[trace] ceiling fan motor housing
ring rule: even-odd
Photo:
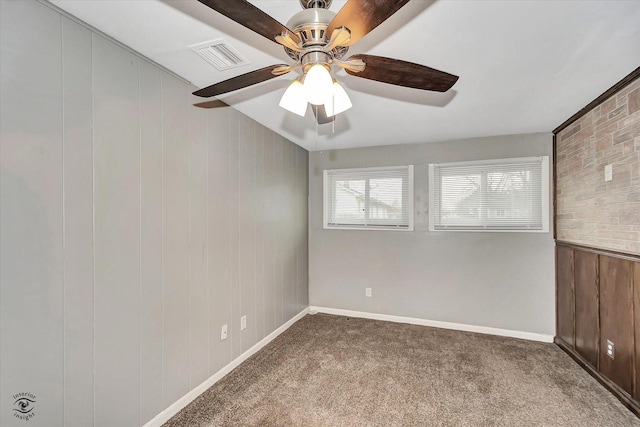
[[[328,9],[317,7],[313,7],[301,11],[295,14],[287,23],[287,27],[291,29],[300,39],[302,43],[303,52],[297,52],[291,49],[285,47],[285,50],[290,57],[297,61],[317,50],[321,50],[327,43],[330,35],[326,33],[326,29],[336,14]],[[338,46],[332,50],[328,57],[327,64],[332,58],[341,59],[347,52],[349,47]]]

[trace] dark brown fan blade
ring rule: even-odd
[[[356,72],[346,69],[347,73],[351,75],[368,79],[396,85],[419,89],[441,92],[446,92],[455,84],[459,77],[454,75],[421,65],[396,59],[370,55],[358,54],[348,59],[359,59],[365,62],[366,66],[363,72]]]
[[[346,27],[351,31],[351,39],[346,45],[350,46],[359,40],[391,16],[398,10],[406,4],[410,0],[349,0],[342,8],[330,23],[326,33],[330,36],[335,28]]]
[[[288,34],[296,43],[300,42],[299,38],[293,32],[269,15],[245,0],[198,0],[198,1],[216,11],[238,23],[255,32],[276,43],[275,36],[283,34]]]
[[[199,90],[193,93],[193,95],[204,97],[210,97],[219,95],[259,83],[278,76],[272,74],[272,70],[279,67],[286,67],[286,64],[277,64],[234,77]]]
[[[324,105],[311,105],[311,110],[312,110],[317,122],[319,125],[331,123],[333,121],[334,117],[327,117]]]

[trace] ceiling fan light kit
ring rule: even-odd
[[[332,91],[332,95],[328,101],[324,105],[327,117],[332,117],[345,111],[352,107],[352,103],[349,97],[343,87],[336,81],[334,81]]]
[[[304,87],[307,97],[308,102],[314,105],[320,105],[326,102],[332,91],[333,80],[329,72],[323,64],[314,64],[306,73],[304,79]]]
[[[306,86],[310,80],[309,76],[314,77],[315,73],[308,73],[305,78],[305,84],[301,83],[300,79],[294,80],[289,86],[283,95],[279,103],[279,106],[291,112],[300,116],[305,116],[308,104],[317,105],[324,105],[327,117],[332,117],[345,111],[352,107],[351,101],[343,87],[329,76],[329,78],[334,81],[326,88],[326,82],[323,81],[320,86],[323,92],[319,92],[318,99],[321,102],[313,102],[309,101],[315,96]],[[317,86],[312,83],[311,88],[313,91]]]
[[[279,106],[291,112],[300,116],[305,116],[308,103],[306,96],[304,87],[300,80],[296,78],[289,86],[283,95],[279,103]]]
[[[345,90],[332,76],[332,65],[342,67],[350,75],[391,84],[425,90],[445,92],[454,85],[458,77],[432,68],[400,60],[370,55],[355,55],[350,58],[342,60],[351,46],[405,5],[410,0],[349,0],[337,14],[328,9],[332,0],[299,0],[303,10],[295,14],[288,22],[286,27],[245,0],[198,0],[203,4],[270,40],[283,46],[288,56],[295,61],[294,65],[279,64],[244,74],[196,91],[194,95],[206,97],[215,96],[259,83],[300,68],[303,74],[293,81],[284,93],[279,104],[282,108],[301,116],[305,115],[308,103],[316,106],[323,105],[327,117],[332,117],[345,111],[353,106]]]

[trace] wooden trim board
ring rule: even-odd
[[[591,102],[556,128],[551,132],[555,135],[575,122],[594,108],[619,91],[628,84],[640,76],[640,66],[633,71]]]

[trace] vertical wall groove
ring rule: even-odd
[[[211,315],[211,284],[209,254],[209,203],[207,202],[205,209],[207,221],[206,222],[206,254],[205,263],[207,291],[207,317],[206,321],[207,325],[207,371],[210,376],[212,371],[211,364]],[[210,197],[209,188],[209,170],[210,166],[209,161],[210,129],[208,120],[205,119],[206,158],[206,178],[205,195],[207,199]]]
[[[62,421],[66,423],[67,391],[66,377],[67,371],[66,367],[67,353],[66,349],[67,339],[67,335],[66,330],[67,326],[66,305],[66,270],[67,257],[66,250],[66,223],[65,216],[66,208],[65,185],[65,102],[64,98],[65,86],[64,61],[60,61],[61,84],[62,88],[60,96],[61,110],[60,120],[61,122],[62,141],[61,146],[62,172],[61,177],[62,199],[61,203],[62,207],[62,223],[61,221],[62,233],[63,263],[62,270],[62,292],[63,296],[62,309],[63,314],[62,337],[63,345],[62,374],[63,382],[62,386],[63,394]],[[64,59],[64,36],[63,17],[60,15],[60,56]]]
[[[95,221],[96,216],[95,213],[95,134],[94,117],[93,113],[95,109],[94,82],[94,37],[92,33],[91,38],[91,90],[92,120],[91,126],[92,138],[91,144],[92,148],[92,154],[91,158],[92,162],[92,241],[92,257],[93,265],[92,288],[94,297],[96,292],[96,272],[95,267],[96,253],[95,236],[96,238]],[[93,317],[92,320],[92,356],[93,360],[92,371],[92,425],[95,425],[96,402],[95,371],[95,357],[96,353],[95,342],[95,326],[96,322],[95,315],[96,310],[95,297],[91,300]]]
[[[192,146],[191,133],[191,115],[187,113],[187,125],[188,133],[187,156],[189,160],[188,167],[188,242],[189,254],[193,255],[192,246],[192,211],[193,207],[191,202],[192,192],[191,179],[192,181],[192,171],[191,150]],[[196,387],[191,380],[193,376],[193,327],[191,314],[189,317],[189,368],[190,388]],[[192,271],[192,256],[188,256],[188,272],[189,294],[189,313],[191,313],[193,309],[192,304],[193,280]],[[188,106],[188,98],[185,101],[185,105]],[[185,84],[185,96],[187,88]]]
[[[143,141],[142,128],[142,99],[141,76],[141,63],[138,61],[138,114],[140,118],[138,149],[139,153],[138,177],[139,201],[140,208],[138,220],[140,225],[139,230],[139,238],[138,255],[140,259],[138,274],[139,278],[139,286],[138,290],[139,298],[139,304],[138,309],[140,313],[138,326],[139,334],[142,337],[142,306],[143,302],[142,283],[142,270],[143,266],[142,255],[142,244],[143,235],[142,226],[143,196],[142,175],[143,169],[142,164],[143,162],[142,157],[143,153],[142,146]],[[141,374],[138,383],[138,423],[142,425],[142,382],[143,380]],[[139,366],[142,366],[142,339],[139,340],[138,357]]]
[[[64,274],[64,365],[63,369],[64,408],[63,418],[68,425],[85,425],[91,422],[93,407],[93,304],[84,304],[85,300],[93,300],[93,144],[92,125],[93,121],[92,60],[92,41],[90,32],[76,23],[66,18],[62,18],[62,114],[63,144],[62,157]]]
[[[162,274],[161,289],[162,299],[161,303],[162,329],[162,339],[161,348],[164,348],[165,344],[165,318],[164,314],[165,304],[164,290],[165,276],[165,244],[164,231],[165,227],[164,222],[164,208],[165,202],[164,197],[165,187],[164,168],[161,168],[161,172],[162,176],[161,181],[161,241],[162,253],[161,266]],[[165,371],[164,367],[165,363],[164,352],[161,352],[162,379],[161,384],[161,403],[164,407],[165,397],[165,379],[164,375]],[[164,79],[162,75],[161,76],[160,82],[161,86],[160,92],[161,92],[160,102],[161,108],[161,117],[164,117],[164,96],[161,95],[164,93]],[[165,161],[165,141],[164,126],[161,126],[162,153],[161,160],[163,165]]]

